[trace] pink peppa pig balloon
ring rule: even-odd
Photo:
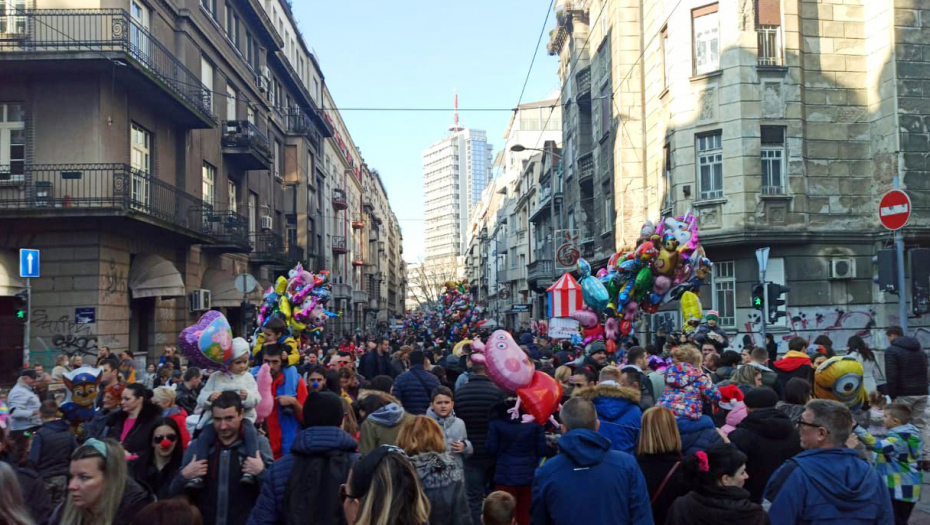
[[[473,362],[486,364],[488,377],[499,387],[509,392],[514,392],[519,388],[529,385],[533,378],[535,370],[533,363],[514,340],[509,332],[502,330],[493,331],[486,344],[476,339],[470,344],[475,353],[470,356]]]
[[[228,321],[221,312],[211,310],[207,312],[193,325],[184,329],[179,335],[179,346],[183,353],[195,364],[202,368],[225,370],[225,364],[232,355],[232,331]]]

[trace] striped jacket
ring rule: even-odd
[[[921,448],[920,431],[913,425],[909,423],[889,429],[888,435],[881,439],[877,439],[861,427],[857,426],[854,431],[858,437],[874,455],[875,468],[885,479],[893,500],[908,502],[916,502],[920,500],[920,491],[922,480],[922,473],[918,466]]]

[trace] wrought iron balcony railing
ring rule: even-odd
[[[331,241],[332,243],[332,252],[335,254],[343,254],[347,253],[347,249],[346,238],[343,236],[333,236]]]
[[[144,216],[169,226],[185,229],[192,233],[204,235],[204,203],[200,198],[182,191],[173,185],[126,164],[113,163],[109,164],[31,164],[12,170],[7,166],[0,166],[0,216],[41,216],[49,214],[90,216],[115,214]]]
[[[0,53],[58,53],[101,52],[106,59],[109,52],[122,52],[131,64],[199,114],[200,118],[215,125],[216,118],[212,110],[212,94],[203,84],[198,76],[193,73],[168,49],[155,38],[146,27],[123,9],[44,9],[10,10],[0,13],[0,19],[8,20],[8,25],[0,28]]]
[[[346,198],[346,194],[344,190],[339,188],[334,188],[332,194],[332,204],[334,208],[338,210],[342,210],[347,209],[348,206]]]
[[[242,158],[247,169],[269,169],[272,159],[270,141],[255,125],[246,120],[234,120],[232,121],[223,121],[221,144],[225,154]]]
[[[285,249],[284,240],[282,236],[278,234],[269,232],[262,233],[253,233],[250,237],[252,248],[251,258],[254,263],[259,264],[287,264],[288,255]]]
[[[215,248],[228,252],[246,253],[251,251],[251,245],[249,231],[249,226],[247,218],[234,211],[217,209],[208,205],[204,205],[202,231],[203,233],[212,237],[216,240]]]

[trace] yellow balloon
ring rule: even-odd
[[[464,346],[473,342],[469,339],[464,339],[456,344],[453,349],[453,354],[456,356],[461,357],[463,353]]]
[[[283,296],[279,298],[279,311],[284,314],[287,319],[292,319],[292,312],[290,303],[287,298]]]
[[[689,333],[695,330],[700,323],[702,316],[702,310],[700,301],[697,295],[689,291],[683,294],[681,298],[681,307],[683,332]]]
[[[287,286],[287,280],[283,276],[279,276],[276,282],[275,287],[275,291],[278,295],[282,295],[285,293]]]

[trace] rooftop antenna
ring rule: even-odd
[[[458,103],[457,92],[455,92],[454,105],[454,126],[448,129],[452,132],[456,132],[464,130],[459,126],[458,111]]]

